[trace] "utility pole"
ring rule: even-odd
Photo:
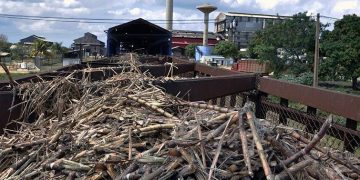
[[[319,43],[320,27],[320,15],[318,12],[316,22],[316,29],[315,42],[315,46],[314,63],[314,71],[313,82],[313,86],[316,87],[318,86],[318,80],[319,64]]]

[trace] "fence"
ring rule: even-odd
[[[360,119],[360,96],[354,96],[291,83],[260,77],[255,74],[237,72],[194,63],[180,59],[174,59],[154,57],[147,57],[140,60],[151,65],[142,65],[138,67],[144,72],[146,71],[156,76],[167,76],[171,70],[173,75],[189,77],[200,77],[198,78],[187,78],[162,82],[155,82],[156,85],[163,87],[166,92],[170,94],[176,95],[190,101],[205,101],[222,106],[233,107],[240,107],[247,101],[251,101],[255,104],[257,117],[267,119],[275,125],[283,124],[292,127],[301,131],[304,136],[311,138],[324,121],[324,116],[330,113],[336,115],[336,123],[327,131],[327,137],[323,139],[321,145],[343,151],[345,150],[359,156],[360,136],[360,132],[358,126]],[[122,71],[121,63],[103,60],[87,64],[75,65],[59,69],[55,72],[40,74],[42,79],[52,78],[55,76],[65,75],[76,69],[81,69],[87,66],[94,67],[99,67],[110,66],[114,69],[91,74],[91,79],[96,80],[101,80],[110,77],[116,73]],[[0,94],[0,98],[5,97],[11,99],[13,93],[9,90],[6,91],[6,82],[0,85],[3,90]],[[40,80],[38,76],[34,76],[17,80],[19,83],[23,82]],[[0,109],[1,117],[9,117],[9,113],[6,106]],[[175,69],[172,65],[166,64],[162,64],[165,62],[175,62]],[[79,74],[80,79],[85,74]]]
[[[225,82],[222,80],[218,82],[222,86],[213,90],[220,91],[227,88],[228,83],[232,83],[237,92],[230,94],[223,92],[224,96],[208,99],[204,96],[202,100],[209,100],[209,103],[216,104],[220,106],[231,107],[241,107],[247,101],[253,101],[256,105],[256,113],[257,117],[269,120],[274,125],[285,125],[301,131],[303,135],[311,139],[325,121],[327,115],[332,114],[334,123],[327,133],[327,137],[319,144],[324,147],[329,147],[341,151],[347,151],[360,157],[360,108],[360,96],[350,95],[302,85],[295,84],[267,78],[257,77],[257,81],[251,79],[256,85],[256,90],[250,91],[244,87],[240,89],[239,84],[249,87],[245,80],[238,77],[232,77],[233,82]],[[222,73],[218,71],[214,73],[208,70],[204,70],[201,68],[195,68],[198,72],[204,76],[218,76]],[[199,97],[192,100],[199,100]],[[226,72],[222,75],[228,75]],[[242,75],[243,79],[246,76]]]

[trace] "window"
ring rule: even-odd
[[[251,21],[251,17],[248,17],[248,22],[250,22]]]

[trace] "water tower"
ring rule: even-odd
[[[205,24],[203,36],[203,46],[207,46],[208,44],[208,28],[209,18],[209,14],[217,9],[218,8],[209,4],[205,4],[195,7],[202,12],[204,13],[204,24]]]

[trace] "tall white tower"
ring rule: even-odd
[[[166,29],[170,31],[172,30],[173,26],[173,0],[166,0]]]
[[[204,5],[197,6],[197,9],[204,13],[204,24],[205,24],[203,36],[203,46],[207,46],[208,44],[208,28],[209,18],[209,14],[217,9],[218,8],[209,4],[202,4]]]

